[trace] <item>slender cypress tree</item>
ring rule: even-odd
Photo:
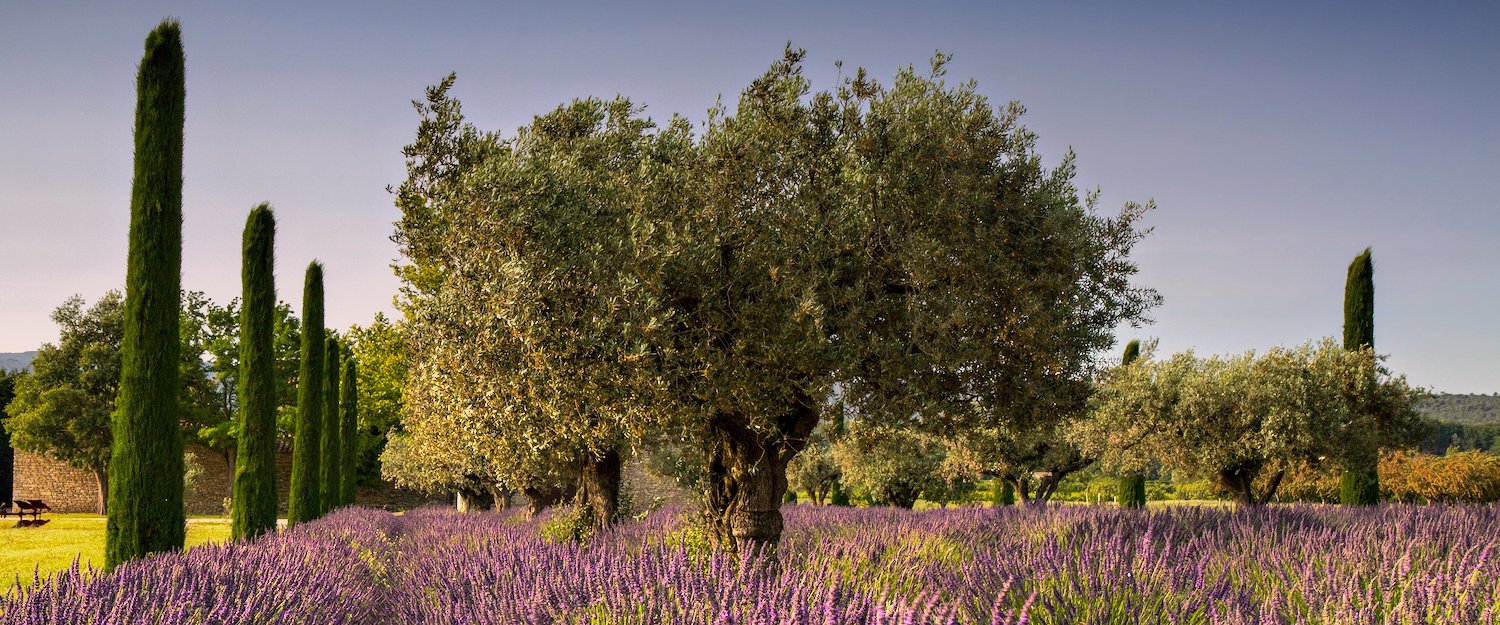
[[[343,448],[342,457],[342,467],[341,502],[345,505],[354,505],[356,498],[356,477],[358,462],[358,446],[357,365],[355,359],[351,357],[344,361],[341,387],[341,403],[342,423],[340,428]]]
[[[288,515],[288,526],[316,519],[322,512],[319,465],[324,402],[323,389],[325,334],[323,323],[323,273],[321,264],[314,260],[307,268],[303,296],[303,323],[301,341],[298,393],[298,411],[295,432]]]
[[[1015,501],[1014,490],[1013,486],[1007,481],[1000,478],[996,478],[992,489],[991,498],[991,504],[997,507],[1014,505]]]
[[[1122,358],[1122,365],[1130,365],[1140,357],[1140,344],[1138,340],[1131,340],[1125,347]]]
[[[109,465],[105,568],[155,552],[181,550],[185,536],[183,453],[178,411],[181,289],[182,163],[185,102],[184,57],[178,22],[166,19],[147,37],[138,71],[134,137],[135,143],[120,381],[113,424],[113,440]]]
[[[323,399],[324,403],[324,418],[321,442],[320,485],[320,496],[324,513],[341,506],[342,482],[341,475],[342,455],[341,420],[339,405],[340,348],[336,339],[330,336],[326,338]]]
[[[1359,350],[1373,347],[1374,333],[1374,298],[1373,265],[1370,247],[1366,249],[1349,265],[1346,282],[1344,312],[1344,348],[1351,350]],[[1360,457],[1352,459],[1345,465],[1340,482],[1340,501],[1346,505],[1371,505],[1379,502],[1378,449],[1371,449]]]
[[[14,460],[14,454],[10,441],[10,437],[5,425],[6,417],[6,407],[14,397],[14,386],[18,372],[0,370],[0,502],[6,502],[11,501],[13,496]]]
[[[239,400],[239,435],[233,488],[232,537],[239,540],[275,530],[277,507],[276,482],[276,407],[274,335],[274,311],[277,303],[274,280],[274,216],[268,204],[262,204],[250,211],[243,236],[242,283],[242,301],[240,328],[238,396]]]
[[[1141,508],[1145,507],[1147,500],[1145,488],[1145,476],[1139,473],[1130,473],[1120,477],[1116,498],[1117,504],[1122,507],[1129,508]],[[1122,356],[1122,366],[1128,366],[1138,359],[1140,354],[1140,345],[1138,340],[1132,340],[1127,345]]]

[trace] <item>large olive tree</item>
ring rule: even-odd
[[[779,538],[787,466],[831,407],[832,390],[874,426],[952,434],[1013,418],[1007,406],[1087,373],[1094,352],[1111,346],[1115,324],[1141,319],[1157,296],[1130,284],[1141,206],[1130,205],[1116,219],[1098,216],[1093,196],[1079,197],[1070,154],[1055,170],[1043,167],[1015,104],[998,111],[969,84],[946,85],[940,56],[928,75],[904,69],[887,88],[857,73],[832,91],[813,93],[801,70],[801,51],[791,51],[742,93],[735,107],[717,107],[696,133],[681,118],[657,129],[626,102],[581,101],[561,108],[507,139],[468,127],[444,83],[430,91],[398,201],[404,213],[396,237],[410,263],[401,268],[413,335],[408,427],[492,438],[495,458],[522,473],[575,457],[585,470],[648,433],[694,442],[704,453],[707,519],[729,547],[756,548]]]

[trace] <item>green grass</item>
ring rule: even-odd
[[[76,557],[85,565],[99,566],[103,564],[105,533],[105,520],[103,516],[88,514],[58,514],[43,516],[50,522],[40,527],[28,528],[15,528],[15,521],[7,520],[0,524],[0,595],[9,594],[18,576],[28,585],[37,572],[44,578],[55,572],[69,568]],[[221,543],[227,540],[229,533],[229,521],[220,517],[192,518],[188,523],[186,541],[188,547],[206,543]]]

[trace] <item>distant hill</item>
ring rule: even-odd
[[[1440,422],[1470,425],[1500,424],[1500,395],[1464,394],[1441,394],[1418,404],[1417,409],[1428,418]]]
[[[37,353],[36,351],[29,351],[25,352],[0,353],[0,370],[8,370],[29,369],[30,363]]]

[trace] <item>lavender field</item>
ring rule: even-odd
[[[772,623],[1496,623],[1500,611],[1500,506],[1387,506],[1365,510],[1315,506],[1277,507],[1240,511],[1200,507],[1178,507],[1147,512],[1078,506],[1026,510],[977,508],[928,512],[789,506],[787,535],[773,560],[736,559],[708,551],[683,511],[661,511],[582,544],[548,542],[539,530],[546,517],[529,522],[514,514],[465,515],[429,508],[402,515],[350,508],[310,524],[250,543],[209,547],[127,563],[110,576],[72,569],[0,601],[0,623],[329,623],[539,624]]]

